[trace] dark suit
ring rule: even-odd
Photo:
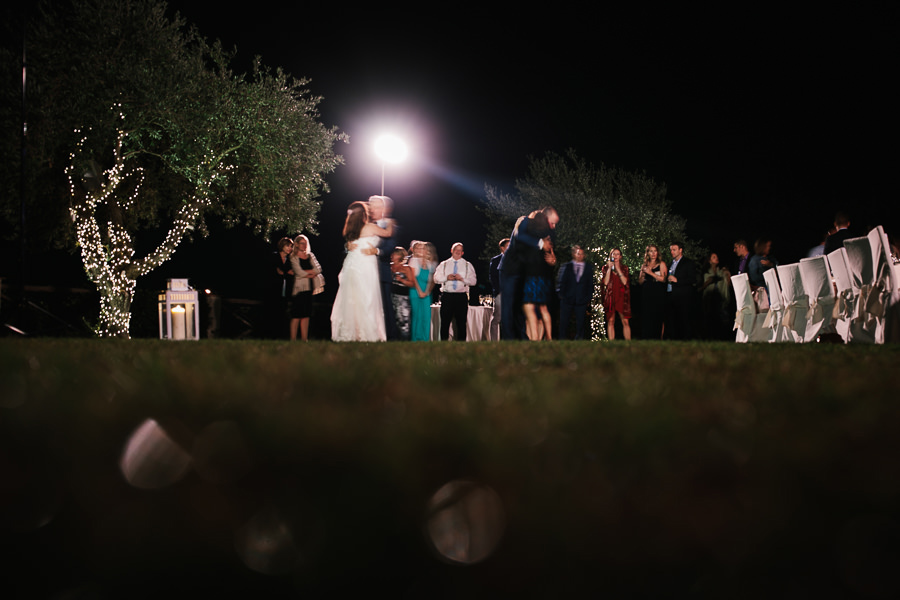
[[[583,271],[580,280],[576,280],[575,263],[571,261],[562,265],[558,276],[560,305],[559,338],[563,339],[567,337],[568,324],[574,312],[576,323],[575,340],[586,339],[586,317],[593,295],[594,286],[593,275],[593,264],[587,261],[583,263]]]
[[[500,276],[499,265],[504,253],[500,253],[491,259],[489,267],[489,275],[493,298],[493,309],[490,327],[490,340],[495,341],[500,340],[500,329],[502,305],[502,300],[500,282]]]
[[[667,286],[671,286],[671,291],[667,291],[667,313],[665,325],[665,338],[690,340],[693,336],[692,325],[693,316],[696,300],[697,269],[695,263],[689,258],[682,256],[675,269],[670,268],[669,275],[674,277],[678,280],[673,283],[668,283]]]
[[[388,340],[395,340],[399,339],[399,335],[396,325],[391,295],[392,275],[390,267],[391,255],[396,245],[396,237],[398,228],[395,222],[392,237],[379,238],[377,261],[379,270],[379,276],[382,298],[382,304],[386,330],[386,335]]]
[[[843,242],[847,239],[854,237],[848,227],[843,229],[840,229],[826,238],[824,252],[826,255],[838,249],[843,247]]]
[[[526,268],[529,254],[529,248],[537,249],[541,239],[552,232],[549,230],[536,232],[533,236],[526,231],[529,221],[528,217],[524,217],[513,231],[510,237],[510,242],[499,263],[500,282],[502,299],[501,312],[501,336],[502,340],[527,339],[525,331],[525,319],[522,310],[522,294]]]

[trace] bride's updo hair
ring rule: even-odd
[[[349,242],[357,240],[360,236],[361,231],[367,222],[367,212],[365,204],[361,202],[354,202],[349,206],[346,220],[343,232],[345,239]]]

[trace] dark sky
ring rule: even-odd
[[[659,8],[520,9],[484,9],[466,12],[462,6],[428,6],[391,10],[360,10],[341,3],[322,3],[321,7],[259,0],[240,10],[224,10],[219,2],[172,2],[203,34],[237,48],[239,69],[258,53],[264,62],[310,80],[313,94],[322,96],[322,120],[349,133],[352,143],[340,149],[347,162],[328,178],[333,192],[325,196],[315,251],[318,257],[340,254],[339,234],[346,205],[380,190],[380,165],[371,149],[375,135],[387,129],[408,139],[413,157],[401,167],[388,167],[386,193],[395,199],[403,237],[434,240],[443,259],[452,241],[464,241],[470,261],[481,254],[485,234],[475,207],[487,182],[509,189],[525,172],[528,156],[573,148],[587,160],[641,170],[666,183],[676,212],[688,218],[688,234],[728,253],[735,238],[771,235],[781,262],[797,261],[829,225],[836,208],[849,208],[856,226],[881,223],[894,232],[899,219],[894,189],[896,128],[894,113],[898,49],[896,5],[885,2],[831,12],[784,8]],[[328,260],[331,280],[340,264]]]

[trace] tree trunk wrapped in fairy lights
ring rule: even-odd
[[[328,190],[323,176],[344,161],[333,149],[336,142],[347,141],[346,135],[319,122],[318,105],[321,99],[310,95],[305,81],[254,62],[250,74],[235,74],[229,66],[232,56],[217,43],[208,43],[178,15],[168,16],[166,3],[156,0],[75,0],[65,4],[46,4],[28,24],[30,79],[35,82],[28,106],[32,116],[25,155],[35,182],[26,201],[33,213],[40,212],[49,238],[66,243],[72,221],[85,270],[101,294],[101,313],[96,333],[103,336],[129,337],[130,306],[137,278],[164,263],[193,229],[205,234],[205,216],[216,215],[226,226],[243,224],[262,234],[277,228],[314,231],[319,208],[318,195]],[[135,256],[135,240],[140,236],[142,247],[156,247],[147,256]],[[147,239],[162,225],[168,230],[163,240]],[[59,177],[64,169],[68,182]]]

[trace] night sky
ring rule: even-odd
[[[890,233],[899,230],[894,186],[896,157],[893,79],[897,78],[898,5],[885,2],[866,8],[843,6],[841,12],[819,12],[793,8],[668,8],[512,9],[465,10],[461,5],[363,11],[339,2],[314,6],[257,0],[241,10],[224,10],[221,3],[180,1],[170,4],[207,36],[237,48],[237,69],[246,69],[254,55],[299,77],[309,78],[311,92],[322,97],[321,120],[350,134],[351,144],[337,148],[347,162],[328,178],[332,191],[324,196],[318,236],[310,238],[334,293],[341,257],[340,231],[347,205],[380,191],[381,167],[371,148],[376,135],[389,130],[409,141],[412,157],[400,167],[388,166],[385,192],[396,200],[395,214],[403,228],[401,244],[414,238],[434,241],[444,259],[453,241],[464,241],[467,259],[477,262],[487,242],[478,205],[486,182],[511,191],[515,178],[525,176],[528,157],[573,148],[587,160],[643,171],[666,184],[676,213],[688,218],[688,234],[731,258],[734,238],[774,237],[774,254],[782,263],[798,261],[830,225],[836,208],[850,209],[854,226],[883,224]],[[180,249],[184,261],[204,245]]]

